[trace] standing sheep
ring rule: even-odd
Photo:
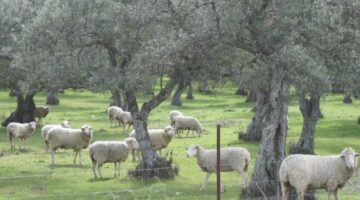
[[[55,152],[58,148],[67,149],[73,149],[75,152],[74,165],[76,162],[76,158],[78,154],[79,156],[79,161],[80,165],[82,165],[81,156],[81,149],[86,148],[88,147],[91,141],[92,137],[92,129],[90,125],[83,125],[81,129],[74,129],[59,127],[55,127],[51,129],[48,131],[48,135],[46,137],[46,141],[49,143],[51,152],[51,162],[53,166],[55,163]]]
[[[117,119],[115,117],[122,112],[124,111],[119,107],[115,106],[110,106],[109,108],[108,106],[107,113],[107,114],[109,118],[110,122],[110,126],[112,126],[112,122]]]
[[[120,162],[122,162],[126,161],[128,154],[128,146],[125,142],[111,141],[96,141],[89,146],[89,154],[92,161],[92,167],[95,178],[97,178],[96,170],[96,168],[101,179],[102,177],[101,168],[104,163],[114,163],[115,173],[114,171],[114,176],[120,176]]]
[[[154,150],[158,150],[160,155],[161,155],[161,149],[166,148],[171,141],[174,135],[175,135],[175,131],[171,126],[167,126],[163,129],[148,129],[148,132],[150,140],[151,145]],[[136,133],[134,129],[131,133],[130,131],[129,137],[133,137],[136,138]]]
[[[357,167],[358,159],[358,154],[351,148],[345,148],[340,155],[332,156],[320,156],[296,154],[288,156],[283,160],[279,170],[279,177],[281,182],[282,194],[282,199],[287,200],[289,195],[291,186],[295,187],[300,200],[304,199],[305,192],[308,188],[319,189],[319,188],[326,189],[328,193],[328,199],[330,200],[331,194],[338,200],[338,189],[341,189],[345,184],[348,179],[350,179]]]
[[[49,149],[49,145],[47,141],[46,142],[46,137],[48,133],[48,131],[52,128],[57,127],[70,128],[70,123],[68,121],[64,121],[59,125],[47,125],[43,126],[42,131],[41,129],[42,134],[41,134],[44,140],[45,145],[45,149],[47,153]]]
[[[174,117],[173,121],[174,125],[173,126],[176,130],[177,135],[180,137],[179,131],[182,130],[188,130],[187,135],[187,137],[190,130],[198,132],[197,133],[199,137],[203,131],[203,128],[198,119],[194,118],[196,117],[177,115],[179,116]],[[193,131],[193,135],[194,137],[194,133]]]
[[[51,109],[47,106],[37,106],[37,108],[36,106],[33,114],[34,118],[35,118],[39,119],[37,121],[39,125],[41,124],[42,120],[42,118],[45,118],[48,114],[50,110]]]
[[[19,147],[20,151],[21,149],[21,145],[24,139],[24,149],[26,149],[26,139],[34,134],[36,127],[36,122],[33,122],[21,124],[21,123],[12,122],[7,125],[7,132],[10,144],[12,150],[13,150],[17,149],[15,147],[16,138],[20,138],[21,139]]]
[[[120,126],[121,125],[122,125],[124,129],[124,133],[125,131],[125,127],[128,123],[128,126],[127,131],[133,123],[133,121],[131,113],[126,111],[122,111],[124,112],[118,113],[115,117],[115,119],[118,120]]]
[[[129,137],[125,139],[124,142],[127,143],[129,149],[129,152],[133,153],[132,154],[132,160],[135,161],[137,157],[138,160],[140,160],[140,152],[139,145],[136,139],[132,137]]]
[[[180,111],[176,110],[174,110],[169,113],[169,117],[170,125],[173,126],[174,124],[174,118],[177,116],[183,116],[183,115]]]
[[[221,148],[220,153],[220,170],[224,172],[230,172],[235,170],[241,174],[244,180],[244,184],[247,185],[248,183],[248,178],[247,173],[248,167],[250,160],[250,154],[248,150],[244,148],[238,147],[229,147],[225,148]],[[192,145],[186,148],[187,152],[187,157],[196,156],[198,164],[202,171],[207,173],[205,180],[200,190],[201,192],[205,189],[208,182],[208,179],[211,174],[216,171],[216,163],[217,153],[216,149],[211,149],[207,150],[197,145]],[[224,187],[221,182],[221,192],[224,192]]]

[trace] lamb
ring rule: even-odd
[[[115,117],[122,112],[124,111],[119,107],[115,106],[110,106],[109,108],[108,106],[107,112],[110,122],[110,126],[112,126],[112,124],[113,120],[117,119]]]
[[[357,167],[359,153],[357,153],[351,148],[347,148],[342,151],[340,155],[326,156],[305,155],[299,154],[290,155],[283,160],[279,170],[279,177],[281,182],[282,194],[282,199],[287,200],[289,195],[291,186],[295,187],[300,200],[304,200],[305,191],[309,188],[317,189],[319,188],[328,190],[328,199],[330,199],[332,193],[337,200],[338,198],[338,190],[344,186],[346,182],[350,179]]]
[[[98,177],[96,173],[96,168],[101,179],[102,177],[101,168],[104,163],[114,163],[115,173],[114,171],[114,176],[120,176],[120,162],[122,162],[126,161],[128,154],[128,150],[129,150],[128,146],[126,142],[112,141],[96,141],[89,146],[89,153],[92,163],[92,167],[95,178],[99,178]]]
[[[183,116],[183,115],[180,111],[176,110],[174,110],[170,112],[169,115],[170,125],[173,126],[174,124],[174,118],[177,116]]]
[[[76,158],[78,154],[79,156],[79,164],[82,165],[81,156],[81,149],[86,148],[88,147],[91,141],[92,137],[92,129],[90,125],[84,125],[79,129],[74,129],[59,127],[55,127],[49,130],[45,140],[49,143],[51,152],[51,162],[53,166],[55,163],[55,152],[58,148],[67,149],[73,149],[75,152],[74,165],[76,162]]]
[[[230,172],[235,170],[241,174],[244,180],[244,184],[247,185],[248,183],[248,179],[247,172],[250,160],[250,154],[248,150],[244,148],[238,147],[228,147],[226,148],[221,148],[220,153],[220,170],[224,172]],[[201,192],[206,188],[208,181],[209,176],[216,171],[216,159],[217,151],[214,149],[205,150],[205,149],[197,145],[192,145],[186,148],[187,152],[187,157],[196,156],[198,164],[202,171],[207,173],[205,180],[200,190]],[[224,192],[224,187],[221,182],[221,192]]]
[[[197,133],[199,137],[203,131],[203,128],[199,121],[199,120],[194,117],[190,116],[183,116],[179,115],[175,117],[174,116],[173,123],[175,125],[172,125],[176,130],[177,135],[180,137],[179,131],[182,130],[188,130],[187,135],[187,137],[190,130],[198,132]],[[193,131],[193,135],[194,137],[194,133]]]
[[[125,139],[124,142],[128,144],[129,149],[129,152],[133,153],[132,154],[132,160],[135,161],[136,159],[137,156],[138,160],[140,160],[140,153],[139,144],[136,139],[132,137],[129,137]]]
[[[148,133],[150,138],[150,142],[153,149],[160,152],[159,153],[161,156],[161,149],[166,148],[171,141],[173,137],[175,134],[175,128],[174,130],[171,126],[167,126],[163,129],[148,129]],[[130,131],[129,137],[133,137],[136,138],[136,133],[134,129],[131,133]]]
[[[39,119],[37,121],[40,125],[42,121],[42,118],[45,118],[48,114],[50,110],[51,109],[47,106],[37,106],[37,108],[36,106],[33,114],[34,118],[35,118]]]
[[[70,123],[68,121],[64,121],[59,125],[47,125],[43,126],[42,131],[41,129],[42,135],[43,139],[44,137],[45,149],[47,153],[49,149],[49,145],[47,141],[46,142],[46,137],[48,133],[48,131],[52,128],[57,127],[70,128]]]
[[[133,121],[131,113],[126,111],[122,111],[124,112],[118,113],[115,117],[115,119],[118,120],[119,124],[119,125],[123,125],[124,130],[125,132],[125,127],[128,123],[128,126],[127,131],[133,123]]]
[[[21,149],[21,145],[24,140],[24,149],[26,149],[26,139],[34,134],[37,125],[36,122],[24,123],[23,124],[21,123],[12,122],[7,125],[7,132],[10,143],[11,149],[13,150],[17,149],[15,147],[16,138],[20,138],[21,139],[19,147],[20,151]]]

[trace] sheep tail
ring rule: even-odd
[[[247,172],[249,164],[249,162],[247,158],[244,160],[245,165],[243,169],[244,172]]]
[[[89,153],[91,161],[93,162],[91,163],[96,163],[96,161],[94,157],[94,153],[95,152],[91,151]]]

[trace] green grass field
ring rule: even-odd
[[[168,124],[168,112],[174,109],[180,109],[184,114],[196,116],[203,124],[206,130],[202,137],[174,138],[165,152],[173,151],[174,160],[179,166],[179,175],[173,180],[143,180],[128,178],[127,169],[133,169],[136,164],[129,159],[121,166],[120,178],[113,178],[113,164],[105,164],[103,168],[104,179],[94,180],[87,150],[82,150],[83,166],[73,165],[72,161],[74,156],[73,152],[60,150],[57,154],[55,167],[50,167],[50,155],[45,153],[43,142],[40,132],[41,127],[37,128],[35,135],[28,139],[29,150],[11,152],[5,128],[0,127],[0,149],[4,150],[5,156],[0,158],[0,199],[205,199],[216,199],[216,176],[212,175],[207,189],[203,192],[199,191],[205,175],[197,165],[195,158],[185,158],[185,147],[192,144],[198,144],[208,148],[215,148],[215,139],[216,124],[221,122],[224,126],[221,130],[221,138],[222,146],[240,146],[248,148],[252,154],[249,175],[251,177],[259,144],[238,141],[237,132],[245,130],[253,114],[250,110],[253,104],[244,103],[245,98],[234,95],[235,89],[230,86],[226,86],[210,95],[195,94],[195,101],[184,100],[184,107],[171,107],[169,99],[151,112],[149,119],[149,127],[154,128],[163,127]],[[51,113],[43,120],[43,124],[57,124],[64,120],[70,120],[72,128],[78,128],[84,124],[90,124],[93,128],[94,140],[123,140],[131,130],[124,132],[121,127],[110,127],[105,111],[109,101],[109,94],[95,94],[88,91],[77,91],[67,90],[64,94],[60,94],[60,105],[51,107]],[[319,120],[316,138],[316,153],[323,155],[340,153],[343,148],[350,146],[360,152],[360,127],[357,123],[357,119],[360,114],[360,100],[355,101],[351,104],[343,104],[341,95],[330,95],[322,98],[321,107],[326,118]],[[295,96],[289,109],[289,130],[287,144],[297,142],[301,129],[302,120]],[[242,182],[240,174],[233,173],[222,173],[222,179],[225,186],[225,191],[222,195],[222,199],[239,199],[239,187]],[[360,176],[358,170],[350,183],[339,194],[341,199],[360,200]],[[1,90],[0,95],[0,120],[2,121],[16,108],[16,99],[9,97],[7,91]],[[37,105],[43,105],[45,101],[45,94],[38,94],[35,99]],[[327,199],[327,193],[323,190],[318,190],[316,194],[319,199]],[[146,96],[139,100],[144,101]]]

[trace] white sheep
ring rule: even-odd
[[[244,180],[244,184],[247,185],[248,183],[248,179],[247,172],[250,160],[250,154],[248,150],[244,148],[238,147],[228,147],[226,148],[221,148],[220,153],[220,170],[223,172],[230,172],[235,170],[241,174]],[[207,173],[205,180],[200,190],[201,192],[206,188],[208,181],[209,176],[214,172],[216,172],[216,163],[217,153],[216,149],[209,149],[207,150],[197,145],[192,145],[186,148],[187,152],[187,157],[196,156],[198,164],[202,171]],[[224,187],[221,182],[221,192],[224,192]]]
[[[183,115],[180,111],[176,110],[174,110],[169,113],[169,117],[170,125],[173,126],[174,124],[174,118],[177,116],[183,116]]]
[[[167,126],[163,129],[148,129],[148,132],[150,140],[151,146],[154,150],[158,150],[160,155],[161,155],[161,149],[166,148],[171,141],[174,135],[175,135],[175,131],[171,126]],[[129,137],[133,137],[136,138],[136,133],[134,129],[131,133],[130,131]]]
[[[92,129],[90,125],[84,125],[79,129],[73,129],[60,127],[56,127],[52,128],[48,131],[48,135],[46,137],[46,141],[49,143],[51,152],[51,162],[53,166],[55,163],[55,152],[58,148],[67,149],[73,149],[75,152],[74,165],[76,162],[76,158],[78,154],[79,156],[79,161],[80,165],[82,165],[81,156],[81,149],[86,148],[88,147],[91,141],[92,137]]]
[[[137,157],[138,160],[140,160],[140,153],[139,144],[136,139],[132,137],[129,137],[125,139],[124,142],[128,144],[129,149],[129,152],[133,153],[132,154],[132,160],[135,161]]]
[[[291,155],[287,157],[283,160],[279,170],[279,177],[281,182],[282,194],[282,199],[287,200],[289,195],[291,186],[295,187],[300,200],[304,199],[305,192],[308,188],[319,189],[326,189],[328,193],[328,199],[330,199],[332,193],[338,200],[338,189],[342,188],[348,179],[350,179],[357,167],[358,159],[358,154],[351,148],[345,148],[340,155],[326,156],[321,156],[297,154]]]
[[[122,162],[126,161],[128,154],[128,147],[127,143],[123,142],[115,141],[96,141],[89,146],[89,153],[92,163],[92,167],[95,178],[97,178],[96,170],[96,168],[101,179],[102,177],[101,168],[104,163],[114,163],[115,173],[114,171],[114,176],[120,176],[120,162]]]
[[[133,123],[133,121],[131,113],[126,111],[122,111],[124,112],[118,113],[115,117],[115,119],[118,120],[119,124],[123,126],[125,132],[125,126],[128,125],[127,131]]]
[[[190,130],[198,132],[197,133],[199,137],[203,131],[203,128],[199,121],[199,120],[194,117],[190,116],[186,116],[178,115],[179,116],[175,116],[173,120],[173,125],[172,125],[175,129],[178,136],[180,137],[179,131],[182,130],[188,130],[187,135],[187,137]],[[194,133],[193,131],[193,135],[194,137]]]
[[[24,149],[26,149],[26,139],[34,134],[36,127],[36,122],[24,123],[23,124],[21,123],[12,122],[7,125],[7,132],[10,144],[12,150],[13,150],[17,149],[15,148],[16,138],[20,138],[21,139],[19,147],[19,149],[21,149],[21,145],[24,140]]]
[[[112,126],[112,124],[113,120],[117,120],[116,119],[115,117],[122,112],[124,111],[119,107],[115,106],[111,106],[107,108],[107,114],[109,118],[110,122],[110,126]]]
[[[48,114],[50,112],[50,108],[47,106],[36,106],[33,114],[34,118],[36,118],[39,120],[37,121],[40,125],[42,121],[42,118],[45,118]]]
[[[44,140],[45,145],[45,149],[47,153],[49,149],[49,145],[47,141],[46,142],[46,137],[48,133],[48,131],[52,128],[57,127],[70,128],[70,122],[66,121],[63,121],[61,124],[57,125],[47,125],[43,126],[43,128],[41,130],[42,134],[41,134]]]

